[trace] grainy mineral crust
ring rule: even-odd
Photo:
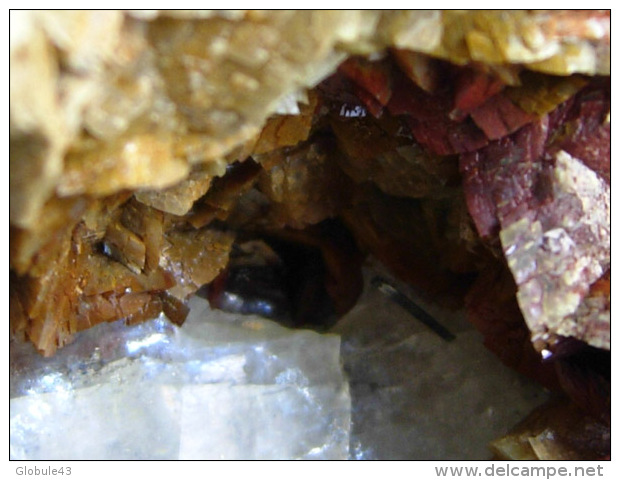
[[[553,199],[538,211],[533,220],[526,214],[519,220],[503,228],[500,234],[503,250],[518,287],[517,298],[526,321],[533,335],[532,340],[541,350],[552,334],[577,338],[600,348],[610,349],[609,336],[597,334],[601,329],[586,327],[588,318],[581,320],[574,315],[588,293],[590,286],[609,268],[610,256],[610,188],[604,181],[582,163],[561,150],[556,156],[554,169],[551,175]],[[604,320],[602,315],[595,320],[597,324]]]

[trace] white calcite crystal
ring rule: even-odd
[[[524,415],[547,399],[546,391],[501,364],[483,345],[480,336],[461,316],[436,306],[421,304],[457,338],[448,343],[369,283],[356,307],[338,322],[330,334],[288,329],[266,319],[211,310],[203,299],[192,298],[190,316],[180,329],[163,318],[131,327],[118,323],[99,325],[87,331],[52,358],[39,357],[30,344],[13,344],[10,413],[10,456],[15,459],[488,459],[491,455],[487,444],[508,432]],[[410,298],[413,292],[399,286]]]
[[[17,387],[10,402],[10,456],[17,459],[347,459],[349,450],[350,402],[347,382],[340,364],[340,338],[334,335],[322,335],[308,331],[293,331],[257,317],[242,317],[210,311],[205,300],[194,298],[191,303],[192,311],[183,329],[167,326],[161,319],[124,331],[113,326],[106,335],[104,328],[99,328],[95,355],[78,368],[71,348],[49,361],[44,361]]]
[[[351,457],[364,460],[384,459],[399,460],[482,460],[491,458],[488,443],[505,433],[535,407],[547,400],[547,394],[542,388],[503,365],[483,345],[481,335],[466,321],[461,313],[419,301],[411,290],[401,285],[400,289],[422,306],[456,337],[447,342],[375,288],[367,288],[359,304],[340,321],[335,330],[342,335],[342,358],[349,378],[352,404]]]

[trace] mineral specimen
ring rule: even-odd
[[[347,382],[339,360],[340,340],[336,335],[322,335],[314,332],[287,329],[260,317],[236,317],[219,312],[210,312],[205,300],[195,297],[190,302],[191,312],[183,328],[171,327],[162,317],[131,328],[115,324],[98,326],[97,336],[83,337],[74,345],[82,350],[62,351],[50,362],[23,364],[11,403],[11,458],[15,460],[53,459],[72,460],[311,459],[344,459],[348,458],[351,403]]]
[[[331,245],[320,225],[338,219],[354,237],[358,249],[379,259],[399,278],[455,306],[464,300],[472,322],[486,335],[485,343],[508,363],[552,386],[560,384],[579,403],[556,350],[566,337],[604,352],[610,349],[610,296],[605,278],[610,278],[610,16],[608,11],[481,11],[135,11],[11,12],[10,171],[10,316],[12,333],[27,338],[46,356],[71,341],[72,334],[98,323],[122,319],[132,324],[164,313],[182,324],[188,297],[226,269],[231,249],[249,238],[287,238],[319,249],[326,266],[326,287],[340,314],[351,308],[360,289],[353,271],[335,258],[345,249]],[[484,297],[494,278],[500,280],[495,298]],[[340,255],[356,264],[360,255]]]

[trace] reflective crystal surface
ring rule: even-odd
[[[458,314],[437,305],[420,304],[457,337],[448,343],[368,283],[358,304],[327,334],[289,329],[255,316],[241,316],[210,309],[207,302],[195,296],[190,303],[191,311],[183,327],[176,327],[162,317],[130,328],[120,323],[102,324],[80,334],[77,340],[50,359],[39,356],[30,344],[13,344],[10,411],[11,458],[18,459],[489,459],[488,442],[503,435],[527,413],[548,397],[544,390],[501,364],[483,345],[480,334]],[[412,291],[400,286],[407,295],[415,299]]]
[[[369,286],[356,306],[334,328],[342,335],[342,357],[349,379],[352,405],[351,458],[360,459],[440,460],[480,460],[492,458],[487,445],[547,398],[547,393],[538,385],[503,365],[483,345],[481,335],[466,322],[460,312],[452,312],[437,304],[428,304],[416,297],[414,292],[401,285],[400,289],[425,309],[457,338],[447,342],[377,290]]]
[[[11,458],[19,459],[345,459],[349,450],[350,402],[348,386],[339,361],[340,340],[337,336],[290,330],[258,317],[240,317],[210,310],[205,300],[193,298],[190,305],[192,309],[185,326],[179,329],[160,318],[132,328],[117,324],[101,325],[89,331],[56,357],[26,364],[25,360],[32,357],[17,346],[13,349],[14,372],[10,408]]]

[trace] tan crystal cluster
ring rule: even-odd
[[[456,63],[481,62],[502,68],[515,63],[549,73],[609,74],[609,45],[599,40],[609,36],[609,23],[602,13],[599,21],[592,13],[506,12],[372,12],[368,11],[170,12],[12,12],[11,18],[11,145],[22,162],[11,162],[11,224],[30,229],[37,223],[42,207],[51,196],[67,197],[82,194],[106,196],[126,189],[167,188],[187,178],[193,165],[206,164],[212,174],[222,173],[229,152],[257,135],[268,117],[303,94],[303,87],[313,87],[351,53],[370,54],[391,46],[441,57]],[[197,195],[207,187],[194,180],[189,189]]]
[[[232,186],[218,180],[233,163],[251,156],[271,170],[258,180],[271,208],[270,225],[305,226],[329,215],[338,200],[328,194],[338,185],[304,190],[317,178],[330,178],[321,144],[286,156],[270,153],[305,141],[311,131],[316,100],[312,89],[352,54],[380,58],[389,47],[406,56],[424,54],[460,65],[480,63],[512,85],[517,64],[535,71],[560,75],[609,75],[609,20],[607,12],[478,11],[12,11],[11,16],[10,61],[10,214],[11,318],[13,330],[28,337],[41,352],[50,355],[75,333],[98,322],[124,318],[135,322],[164,312],[173,318],[184,308],[182,301],[199,286],[213,279],[226,264],[234,235],[212,221],[237,218],[234,204],[256,174],[249,171]],[[339,167],[357,177],[372,176],[383,188],[397,193],[420,184],[417,176],[390,181],[391,165],[405,159],[422,163],[424,179],[444,174],[451,167],[421,159],[412,146],[404,146],[396,153],[384,155],[368,172],[352,169],[343,158]],[[258,211],[265,198],[246,197],[249,211]],[[347,125],[332,125],[345,139]]]

